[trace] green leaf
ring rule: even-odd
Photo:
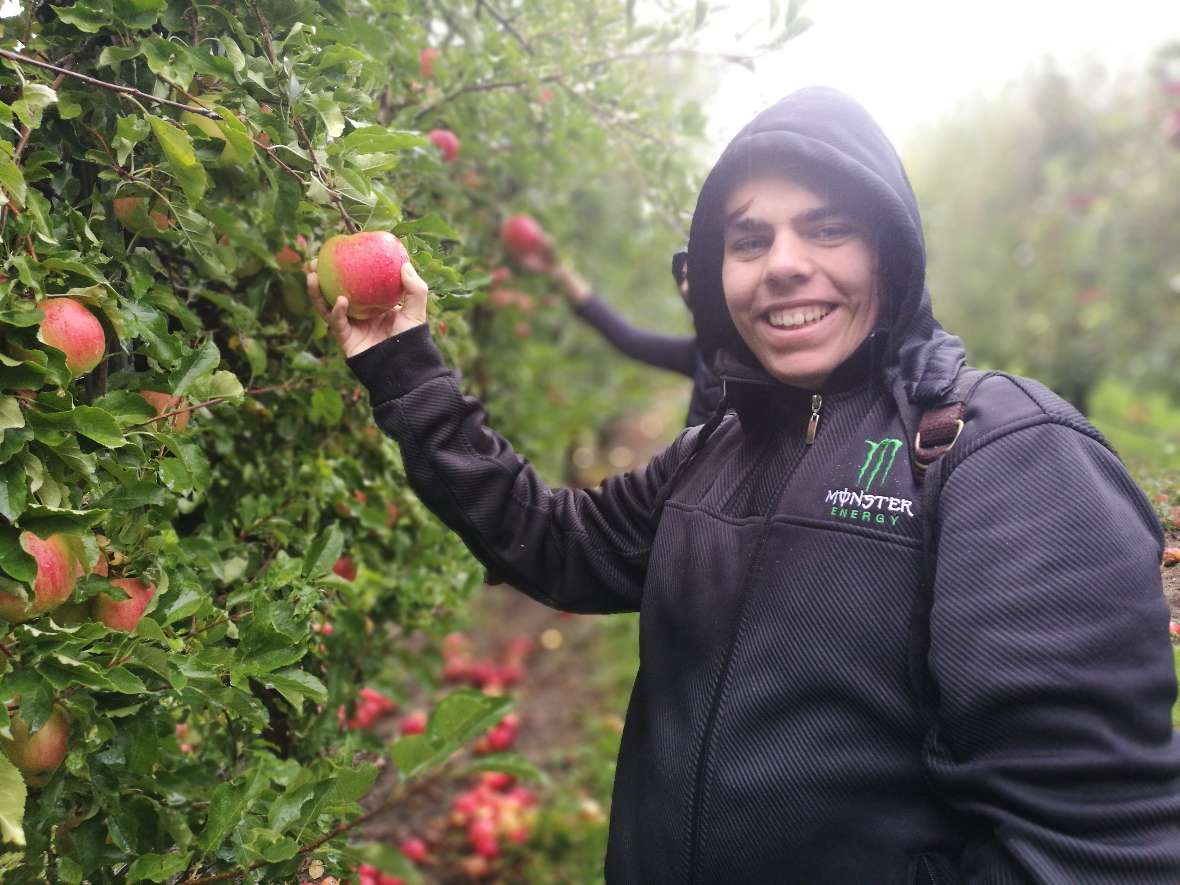
[[[137,481],[115,487],[95,503],[99,506],[113,510],[126,511],[141,507],[162,505],[167,499],[165,492],[161,487],[151,481]]]
[[[199,379],[212,372],[220,364],[220,353],[212,338],[206,340],[199,349],[182,358],[170,377],[169,387],[174,395],[184,395],[188,394],[190,387]]]
[[[23,206],[26,198],[27,190],[23,174],[18,166],[9,159],[0,160],[0,185],[7,194],[9,199]]]
[[[91,406],[76,406],[72,412],[73,422],[78,433],[94,441],[107,448],[118,448],[126,444],[119,424],[113,416],[99,408]]]
[[[6,396],[0,396],[0,431],[25,426],[24,416],[20,406],[20,402],[16,397]]]
[[[209,805],[205,828],[198,838],[198,844],[207,852],[212,852],[217,850],[237,825],[241,823],[252,800],[248,793],[242,787],[227,782],[218,785],[213,791]]]
[[[345,125],[345,120],[339,104],[331,94],[319,94],[307,97],[307,102],[319,115],[323,121],[328,135],[333,138],[339,137],[343,132]]]
[[[16,460],[12,460],[0,466],[0,514],[11,522],[17,522],[27,506],[29,495],[29,481],[24,465]]]
[[[24,125],[31,129],[37,129],[40,125],[44,109],[57,101],[57,94],[51,87],[41,84],[27,83],[23,86],[21,99],[13,103],[12,109]]]
[[[232,372],[224,370],[218,370],[211,375],[195,380],[189,389],[189,396],[201,401],[217,398],[237,398],[244,394],[244,388],[240,381]]]
[[[91,509],[81,510],[40,506],[30,506],[20,520],[23,527],[43,538],[55,533],[81,533],[91,529],[109,516],[110,511],[106,509]]]
[[[274,831],[281,832],[299,819],[303,806],[315,794],[318,785],[315,781],[307,782],[302,782],[306,776],[307,772],[301,772],[299,777],[280,795],[273,801],[268,811],[268,825]]]
[[[433,744],[426,735],[415,734],[402,737],[389,747],[390,756],[405,779],[411,779],[445,761],[458,747],[448,746],[440,748]]]
[[[52,6],[54,13],[64,22],[86,33],[96,33],[114,24],[109,1],[104,3],[99,0],[77,0],[74,4],[68,7]]]
[[[27,789],[22,776],[19,771],[4,754],[0,752],[0,841],[22,846],[26,845],[23,827],[23,823]]]
[[[181,187],[190,203],[195,204],[201,201],[207,185],[207,178],[205,170],[196,157],[191,139],[185,130],[174,126],[164,119],[150,114],[148,120],[155,135],[169,163],[170,171]]]
[[[393,232],[397,235],[414,234],[420,237],[461,241],[460,235],[436,214],[432,213],[420,218],[400,223],[394,227]]]
[[[0,526],[0,568],[13,579],[27,583],[34,581],[36,574],[36,560],[24,550],[20,543],[20,531],[11,526]]]
[[[343,549],[343,534],[338,526],[334,523],[318,534],[308,548],[304,556],[302,572],[305,578],[318,578],[328,573],[339,558]]]
[[[346,803],[358,801],[368,794],[379,773],[377,766],[370,764],[363,764],[353,768],[342,768],[338,770],[334,781],[332,797],[337,801]]]
[[[296,668],[292,668],[260,677],[261,681],[279,692],[298,712],[302,712],[302,706],[305,695],[317,704],[326,703],[328,696],[327,687],[311,673]]]
[[[320,425],[331,426],[339,423],[343,416],[344,408],[344,402],[340,395],[335,389],[327,387],[319,387],[312,393],[309,415],[312,421]]]
[[[429,145],[428,139],[418,132],[391,130],[378,126],[369,126],[354,130],[333,145],[333,151],[362,153],[361,154],[404,151],[413,148],[423,148]]]
[[[512,699],[507,697],[492,697],[471,689],[460,689],[443,698],[432,712],[427,727],[427,735],[436,740],[461,745],[485,732],[501,718],[513,705]]]
[[[117,159],[120,164],[125,164],[135,145],[142,141],[151,131],[148,121],[139,116],[127,116],[119,118],[116,127],[116,134],[112,141],[112,147],[115,151]]]
[[[114,8],[118,20],[125,29],[144,30],[152,27],[167,4],[165,0],[114,0]]]
[[[215,105],[214,110],[223,117],[219,124],[228,144],[238,156],[240,165],[247,163],[255,159],[255,146],[249,130],[241,120],[229,109],[220,105]]]
[[[182,854],[176,853],[163,854],[151,853],[138,856],[126,873],[128,882],[148,881],[153,882],[164,882],[184,871],[189,865],[191,854],[187,852]]]

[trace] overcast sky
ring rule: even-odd
[[[761,60],[755,74],[732,65],[723,72],[720,90],[709,109],[712,138],[719,148],[756,112],[791,90],[810,84],[827,84],[848,92],[864,104],[900,148],[918,125],[936,118],[962,98],[978,92],[993,93],[1048,55],[1068,66],[1082,59],[1098,59],[1115,68],[1141,68],[1154,48],[1169,39],[1180,40],[1180,0],[873,0],[809,0],[803,8],[815,24],[772,58]],[[733,21],[748,21],[770,7],[769,0],[733,0],[730,13],[718,16],[709,27],[709,42],[717,48],[734,48]]]

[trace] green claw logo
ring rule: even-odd
[[[879,476],[879,487],[884,484],[890,473],[897,453],[903,444],[901,440],[894,438],[888,438],[878,441],[866,440],[868,452],[858,474],[856,482],[867,490]]]

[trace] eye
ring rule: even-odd
[[[767,247],[769,243],[768,238],[761,236],[748,236],[735,240],[730,243],[730,250],[737,253],[751,253]]]
[[[830,243],[844,240],[856,234],[856,229],[850,224],[842,222],[832,222],[820,226],[814,231],[814,235],[817,240]]]

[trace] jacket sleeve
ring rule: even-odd
[[[695,338],[662,335],[639,329],[629,324],[596,295],[591,295],[589,299],[575,308],[575,314],[599,331],[614,347],[627,356],[650,365],[692,377],[696,369],[697,359],[697,350]]]
[[[931,610],[929,665],[937,693],[936,722],[926,742],[926,763],[935,784],[962,818],[969,844],[960,863],[964,881],[973,885],[1019,883],[1054,885],[1176,885],[1180,880],[1180,743],[1170,721],[1177,685],[1159,571],[1162,537],[1151,509],[1114,455],[1095,440],[1061,424],[1042,424],[1013,431],[967,455],[946,479],[938,511],[936,576]]]
[[[377,424],[399,442],[409,483],[427,507],[462,537],[468,548],[494,575],[547,605],[575,612],[598,613],[638,610],[655,528],[650,515],[661,487],[673,471],[679,450],[676,445],[656,457],[644,470],[608,479],[596,490],[549,489],[528,462],[515,453],[507,442],[486,426],[483,408],[477,400],[460,394],[457,375],[448,368],[423,325],[385,341],[349,359],[349,365],[368,389]]]

